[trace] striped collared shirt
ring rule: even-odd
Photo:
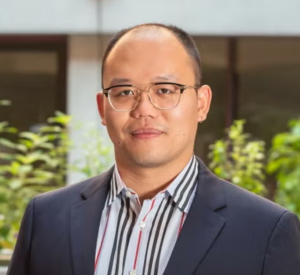
[[[194,155],[187,165],[168,187],[150,200],[145,200],[141,206],[137,194],[132,190],[126,187],[119,174],[117,168],[115,168],[111,181],[106,203],[102,213],[99,230],[97,244],[95,260],[95,275],[161,275],[165,270],[191,204],[196,190],[198,171],[198,163]]]

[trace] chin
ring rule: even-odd
[[[149,152],[145,153],[136,155],[131,155],[131,158],[135,164],[142,167],[146,167],[150,168],[151,167],[155,167],[163,165],[169,162],[171,158],[170,159],[170,154],[168,157],[158,152]]]

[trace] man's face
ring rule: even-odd
[[[114,145],[117,164],[144,167],[159,167],[173,161],[188,161],[192,155],[198,122],[204,120],[208,111],[211,97],[211,92],[209,86],[204,86],[196,92],[193,88],[184,91],[177,107],[171,110],[159,110],[152,105],[146,93],[142,91],[140,100],[135,110],[124,112],[117,112],[111,107],[107,98],[100,92],[97,97],[98,106],[103,125],[106,125],[109,135]],[[136,35],[126,34],[116,45],[107,58],[103,78],[103,86],[106,88],[114,85],[127,84],[135,85],[145,91],[153,82],[173,82],[192,86],[196,85],[193,68],[189,57],[184,48],[173,35],[166,31],[161,34],[148,33]]]

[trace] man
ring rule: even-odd
[[[206,120],[211,100],[211,89],[205,85],[201,86],[201,72],[199,55],[192,38],[179,28],[157,24],[145,24],[119,32],[111,41],[104,56],[102,74],[104,90],[97,95],[98,111],[114,145],[116,165],[107,172],[81,183],[39,196],[33,199],[26,210],[8,275],[93,275],[117,274],[128,275],[291,275],[300,274],[300,244],[299,223],[295,215],[275,204],[220,179],[213,175],[200,160],[192,154],[198,123]]]

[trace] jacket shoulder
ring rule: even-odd
[[[249,221],[259,224],[271,224],[275,225],[282,218],[284,214],[289,213],[290,211],[279,205],[261,196],[255,194],[232,183],[219,179],[219,184],[222,185],[225,198],[226,198],[227,207],[227,217],[234,220],[237,219],[244,222]]]
[[[199,167],[200,167],[199,179],[198,192],[202,199],[208,201],[213,201],[212,205],[214,209],[225,206],[224,211],[228,211],[236,214],[240,213],[244,215],[253,214],[258,215],[265,214],[279,216],[283,215],[288,210],[273,202],[267,199],[253,193],[245,189],[218,177],[209,169],[206,166],[202,161],[202,160],[198,158]]]
[[[98,189],[105,187],[109,184],[113,170],[113,166],[112,168],[105,172],[101,174],[96,176],[77,183],[73,184],[51,191],[41,194],[35,197],[35,204],[42,204],[48,205],[49,203],[53,204],[58,203],[62,206],[66,204],[71,205],[75,204],[83,199],[93,195]]]

